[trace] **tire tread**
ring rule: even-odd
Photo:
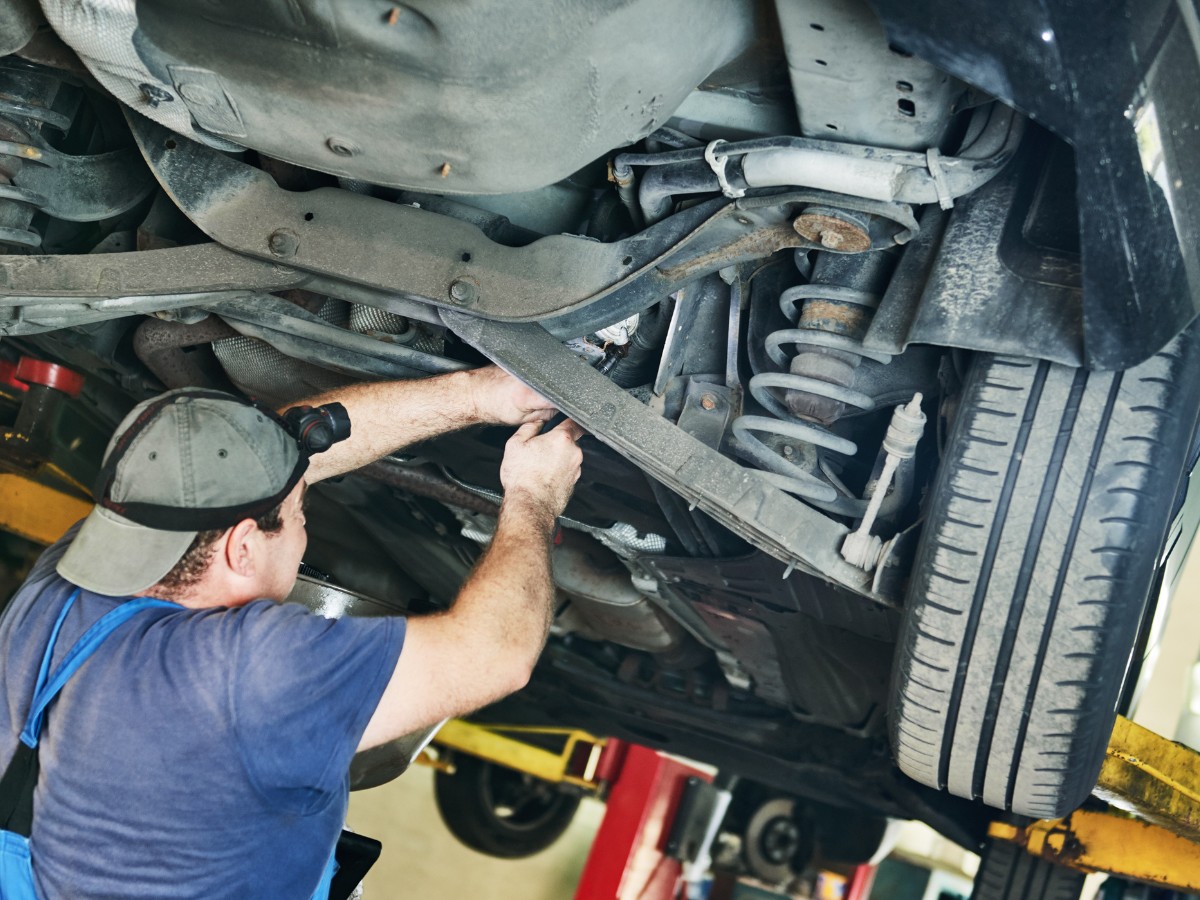
[[[967,381],[936,485],[910,588],[893,683],[891,730],[896,757],[903,771],[925,784],[1033,817],[1058,817],[1079,805],[1094,784],[1108,738],[1124,671],[1169,522],[1163,520],[1175,497],[1200,408],[1200,354],[1192,327],[1165,351],[1125,373],[1086,372],[1047,362],[979,356]],[[934,753],[912,753],[913,746],[927,746],[930,734],[938,744]]]

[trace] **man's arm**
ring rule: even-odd
[[[493,365],[478,369],[414,380],[356,384],[305,400],[302,404],[315,406],[335,401],[344,404],[351,419],[351,437],[312,457],[305,479],[309,484],[349,472],[406,446],[476,424],[519,424],[545,421],[555,413],[551,404],[531,389]]]
[[[358,747],[361,751],[480,707],[520,689],[526,683],[545,642],[553,611],[554,594],[549,555],[556,519],[564,508],[579,474],[582,455],[575,442],[583,432],[569,420],[546,434],[538,434],[539,423],[524,424],[508,442],[500,473],[505,493],[494,538],[448,612],[409,619],[404,645],[392,677]]]

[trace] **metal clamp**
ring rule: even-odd
[[[712,169],[717,178],[723,194],[728,198],[735,199],[743,197],[746,193],[744,189],[734,188],[729,182],[726,175],[726,167],[730,158],[726,155],[718,155],[715,151],[717,145],[727,143],[724,139],[715,139],[706,146],[704,153],[704,159]]]

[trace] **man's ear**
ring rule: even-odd
[[[244,519],[231,528],[226,534],[222,550],[225,563],[233,574],[251,579],[257,575],[258,561],[256,552],[261,534],[254,519]]]

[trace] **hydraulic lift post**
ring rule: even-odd
[[[668,852],[671,834],[690,784],[711,782],[712,775],[650,748],[618,741],[609,741],[597,775],[610,785],[606,803],[606,811],[584,867],[574,900],[671,900],[678,896],[678,887],[684,862]]]

